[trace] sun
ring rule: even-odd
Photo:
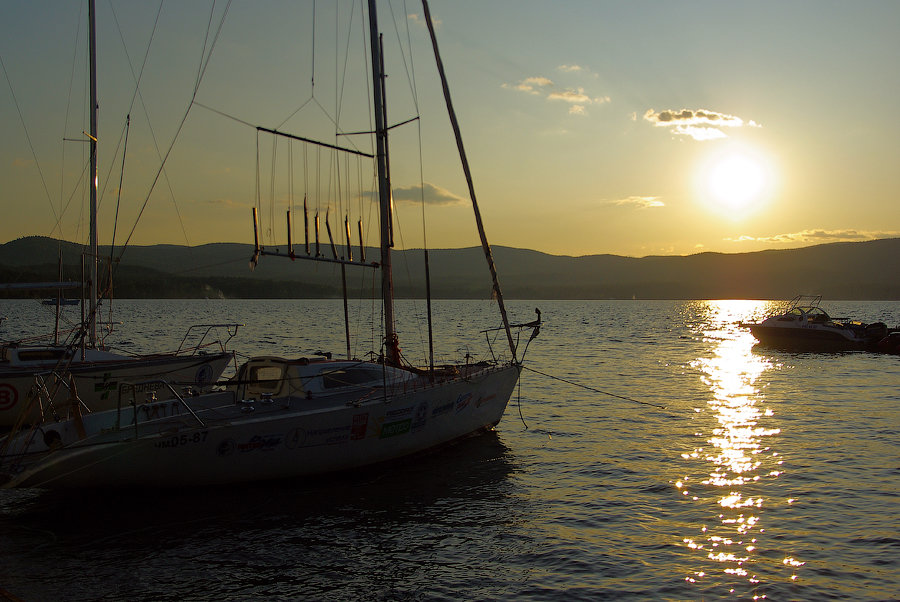
[[[749,203],[757,199],[764,185],[764,175],[763,170],[759,164],[747,156],[734,154],[722,158],[713,164],[707,176],[707,180],[710,194],[714,199],[722,204],[734,209],[739,209],[744,207]]]
[[[699,169],[699,178],[702,196],[709,205],[723,213],[736,218],[743,217],[762,208],[770,198],[774,183],[774,176],[770,159],[760,152],[743,147],[731,147],[710,156]]]

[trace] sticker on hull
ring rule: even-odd
[[[208,435],[208,431],[201,431],[190,434],[173,435],[162,439],[154,444],[154,447],[161,449],[168,448],[182,447],[187,445],[204,443]]]
[[[368,425],[369,413],[359,414],[353,416],[353,419],[350,436],[350,440],[361,440],[365,438]]]
[[[455,404],[455,409],[457,413],[465,409],[469,404],[472,398],[472,393],[466,393],[460,395]]]
[[[326,445],[332,445],[345,443],[351,439],[351,425],[315,429],[308,429],[296,428],[289,432],[285,439],[285,444],[289,449],[293,449]]]
[[[12,408],[18,403],[18,392],[14,387],[3,382],[0,386],[0,411],[4,411]]]
[[[398,421],[384,424],[381,429],[380,438],[383,439],[405,434],[409,432],[412,424],[412,419]]]

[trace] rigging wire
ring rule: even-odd
[[[293,148],[294,144],[292,140],[288,140],[287,156],[288,170],[287,174],[288,186],[288,214],[290,217],[291,222],[293,225],[294,209],[294,177],[293,173],[294,169],[293,154]],[[289,232],[288,245],[288,252],[293,252],[293,231]]]
[[[252,128],[257,129],[257,126],[251,123],[229,114],[199,102],[200,101],[194,101],[194,105],[210,111],[241,124]]]
[[[61,146],[61,160],[59,197],[60,209],[60,220],[57,224],[59,231],[60,238],[63,238],[61,221],[63,216],[69,203],[63,204],[66,168],[66,138],[63,138]],[[68,130],[73,94],[78,53],[73,51],[72,56],[72,60],[66,105],[66,109],[63,128],[64,133]],[[81,27],[75,27],[74,49],[81,48],[80,39]],[[84,3],[79,3],[79,9],[77,23],[82,23],[83,9]],[[85,169],[88,169],[87,164],[84,159],[84,148],[82,145],[82,162],[85,162]],[[80,237],[76,227],[75,241]],[[80,187],[81,183],[81,177],[76,185]],[[84,221],[79,219],[76,224],[80,224]],[[70,201],[74,194],[70,195]],[[52,233],[56,228],[50,232]]]
[[[41,168],[29,133],[16,96],[7,70],[5,64],[2,59],[2,55],[0,55],[0,65],[3,71],[26,137],[30,149],[36,165],[45,194],[58,227],[60,226],[61,217],[56,213],[48,187]]]
[[[204,75],[209,63],[225,22],[232,0],[229,0],[220,19],[217,30],[208,51],[204,46],[205,57],[201,55],[199,74],[191,99],[177,128],[175,133],[152,182],[147,195],[141,207],[136,220],[123,246],[120,255],[120,259],[133,236],[138,222],[146,209],[153,191],[165,167],[166,162],[174,147],[193,107]],[[216,7],[214,2],[211,15]],[[209,22],[212,23],[212,17]]]
[[[110,252],[110,266],[113,259],[112,255],[115,244],[115,237],[121,201],[121,195],[123,187],[125,168],[125,161],[127,150],[128,135],[130,130],[130,113],[126,119],[126,126],[125,135],[122,153],[122,159],[119,184],[114,221],[113,225]]]
[[[161,0],[150,35],[139,72],[135,73],[123,32],[114,8],[110,2],[110,9],[117,27],[125,56],[135,84],[134,91],[129,106],[129,115],[133,110],[136,99],[139,99],[151,136],[157,156],[162,163],[163,159],[158,140],[150,119],[149,112],[140,89],[140,85],[160,19],[163,5]],[[163,176],[179,222],[185,242],[189,244],[187,233],[171,182],[166,171],[164,169]],[[204,43],[204,52],[209,35],[209,25]]]
[[[125,133],[122,151],[122,158],[120,175],[114,220],[111,239],[109,260],[107,268],[109,274],[107,285],[108,289],[107,296],[110,301],[107,305],[108,316],[107,323],[112,324],[112,302],[113,294],[112,290],[113,284],[113,273],[115,272],[114,265],[115,235],[118,221],[125,170],[125,161],[127,153],[127,147],[128,135],[130,131],[130,113],[126,119]]]
[[[417,118],[420,114],[414,56],[412,49],[412,41],[408,18],[406,30],[408,47],[410,51],[408,73],[412,98],[416,109],[417,121],[418,153],[420,197],[422,232],[423,256],[425,267],[426,291],[426,304],[428,335],[428,354],[429,366],[434,367],[434,346],[432,304],[430,271],[429,250],[427,239],[426,202],[425,195],[423,141],[421,120]],[[409,14],[406,3],[404,0],[404,14]]]
[[[412,48],[411,37],[409,27],[409,19],[404,17],[410,13],[406,9],[406,2],[404,1],[404,8],[403,15],[406,23],[407,41],[405,46],[400,37],[400,28],[397,23],[397,17],[391,3],[388,3],[395,31],[397,35],[398,46],[405,70],[406,70],[407,80],[410,84],[410,89],[417,116],[419,113],[417,91],[415,85],[415,75],[412,57]],[[406,50],[409,50],[409,59],[407,62]]]
[[[608,392],[566,379],[549,374],[530,367],[522,365],[522,368],[536,373],[546,377],[566,383],[580,388],[630,402],[653,407],[665,410],[668,407],[648,402],[642,401]]]
[[[257,129],[256,138],[256,158],[255,181],[257,213],[261,215],[261,193],[260,186],[261,188],[260,177],[260,133]]]
[[[271,161],[271,165],[269,183],[269,223],[268,232],[270,239],[270,243],[274,245],[276,243],[275,238],[275,227],[276,185],[277,146],[278,140],[278,136],[272,136]]]

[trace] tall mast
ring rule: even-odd
[[[94,346],[96,342],[96,337],[98,293],[98,260],[97,203],[98,176],[97,163],[97,115],[98,111],[97,98],[96,39],[96,25],[95,0],[89,0],[89,61],[90,83],[90,220],[90,249],[89,253],[90,269],[90,294],[88,320],[88,333],[90,345]]]
[[[375,0],[368,0],[371,55],[372,59],[374,108],[376,128],[376,158],[379,188],[381,249],[382,292],[384,311],[385,343],[386,348],[385,357],[388,363],[398,365],[400,361],[394,319],[391,249],[393,242],[391,238],[391,190],[387,165],[387,131],[384,110],[384,79],[382,53],[378,30]]]

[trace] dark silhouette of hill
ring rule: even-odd
[[[900,238],[848,243],[832,243],[796,249],[733,254],[703,253],[687,256],[651,256],[640,258],[606,255],[575,257],[550,255],[536,251],[494,246],[494,254],[505,296],[522,299],[652,299],[789,298],[800,293],[820,293],[828,299],[900,299]],[[191,247],[172,245],[130,246],[114,266],[115,297],[124,298],[156,298],[183,297],[304,298],[341,296],[340,266],[318,262],[263,257],[253,273],[247,268],[253,246],[239,243],[217,243]],[[58,280],[58,257],[61,253],[66,279],[80,280],[82,246],[43,237],[26,237],[0,245],[0,282],[18,282]],[[433,295],[438,298],[489,298],[490,282],[480,248],[429,250]],[[395,287],[398,297],[424,297],[424,251],[407,250],[394,253]],[[379,291],[375,269],[351,266],[347,268],[348,286],[353,293]],[[379,261],[377,249],[366,249],[367,261]],[[101,247],[101,255],[109,256],[109,247]]]

